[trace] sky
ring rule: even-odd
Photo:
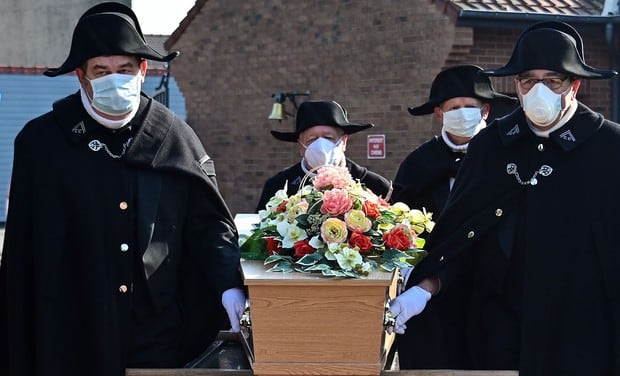
[[[177,28],[180,22],[184,19],[188,11],[195,5],[195,0],[131,0],[132,7],[137,16],[144,34],[156,34],[169,35]]]

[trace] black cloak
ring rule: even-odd
[[[475,369],[518,369],[521,375],[620,375],[620,238],[620,201],[617,194],[620,181],[620,126],[581,104],[569,122],[546,138],[536,136],[530,129],[521,108],[491,124],[471,141],[448,202],[427,243],[429,254],[412,272],[407,285],[412,286],[429,276],[440,276],[443,291],[448,291],[456,275],[470,274],[473,279],[467,312],[462,318],[466,321],[468,341],[467,352]],[[407,323],[408,330],[416,331],[416,316]]]
[[[162,105],[148,97],[142,97],[139,111],[128,127],[116,132],[103,128],[85,113],[78,93],[54,103],[52,111],[29,122],[16,137],[14,163],[2,261],[0,271],[0,375],[124,375],[126,366],[162,367],[179,366],[205,349],[223,325],[225,314],[220,301],[222,292],[233,287],[241,287],[237,234],[232,217],[215,184],[213,164],[193,130]],[[129,132],[122,141],[115,140],[124,132]]]

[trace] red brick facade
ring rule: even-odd
[[[294,120],[275,121],[267,119],[272,107],[271,94],[278,91],[311,91],[310,99],[334,99],[347,108],[350,120],[374,123],[376,128],[350,136],[347,156],[392,180],[401,160],[413,149],[433,135],[439,127],[429,117],[412,117],[406,108],[426,102],[432,79],[443,67],[461,63],[473,63],[486,67],[497,67],[507,62],[519,31],[463,28],[455,26],[455,20],[445,14],[439,2],[426,0],[322,0],[312,1],[282,0],[199,0],[181,28],[172,37],[167,47],[182,53],[172,64],[172,71],[186,97],[188,121],[196,130],[216,164],[220,188],[233,213],[253,211],[265,179],[299,160],[296,144],[277,141],[268,130],[293,130]],[[585,82],[581,98],[589,105],[608,116],[610,111],[610,81]],[[584,36],[587,62],[595,67],[611,67],[603,36]],[[387,158],[367,160],[366,137],[371,134],[386,134]],[[495,88],[507,92],[514,91],[510,80],[498,80]]]

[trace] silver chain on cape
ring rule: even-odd
[[[121,146],[123,146],[122,151],[117,155],[112,153],[109,149],[105,143],[103,143],[96,139],[90,141],[88,145],[91,150],[96,152],[102,149],[111,157],[116,159],[121,157],[124,155],[132,141],[132,138],[130,138]]]
[[[537,185],[538,181],[537,177],[540,173],[541,176],[549,176],[553,172],[553,168],[547,165],[543,165],[536,171],[534,173],[530,179],[526,181],[522,180],[517,170],[517,165],[513,163],[508,163],[506,170],[507,174],[511,175],[515,175],[517,182],[522,185]]]

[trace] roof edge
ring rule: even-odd
[[[194,5],[188,12],[185,18],[180,22],[178,26],[164,43],[164,48],[169,51],[173,50],[174,45],[175,45],[196,16],[208,0],[196,0]]]
[[[610,24],[620,24],[620,16],[600,16],[566,15],[538,13],[510,12],[498,12],[467,10],[460,10],[457,19],[457,26],[508,29],[521,29],[535,22],[548,21],[556,21],[565,22],[581,28],[592,28],[604,26]]]

